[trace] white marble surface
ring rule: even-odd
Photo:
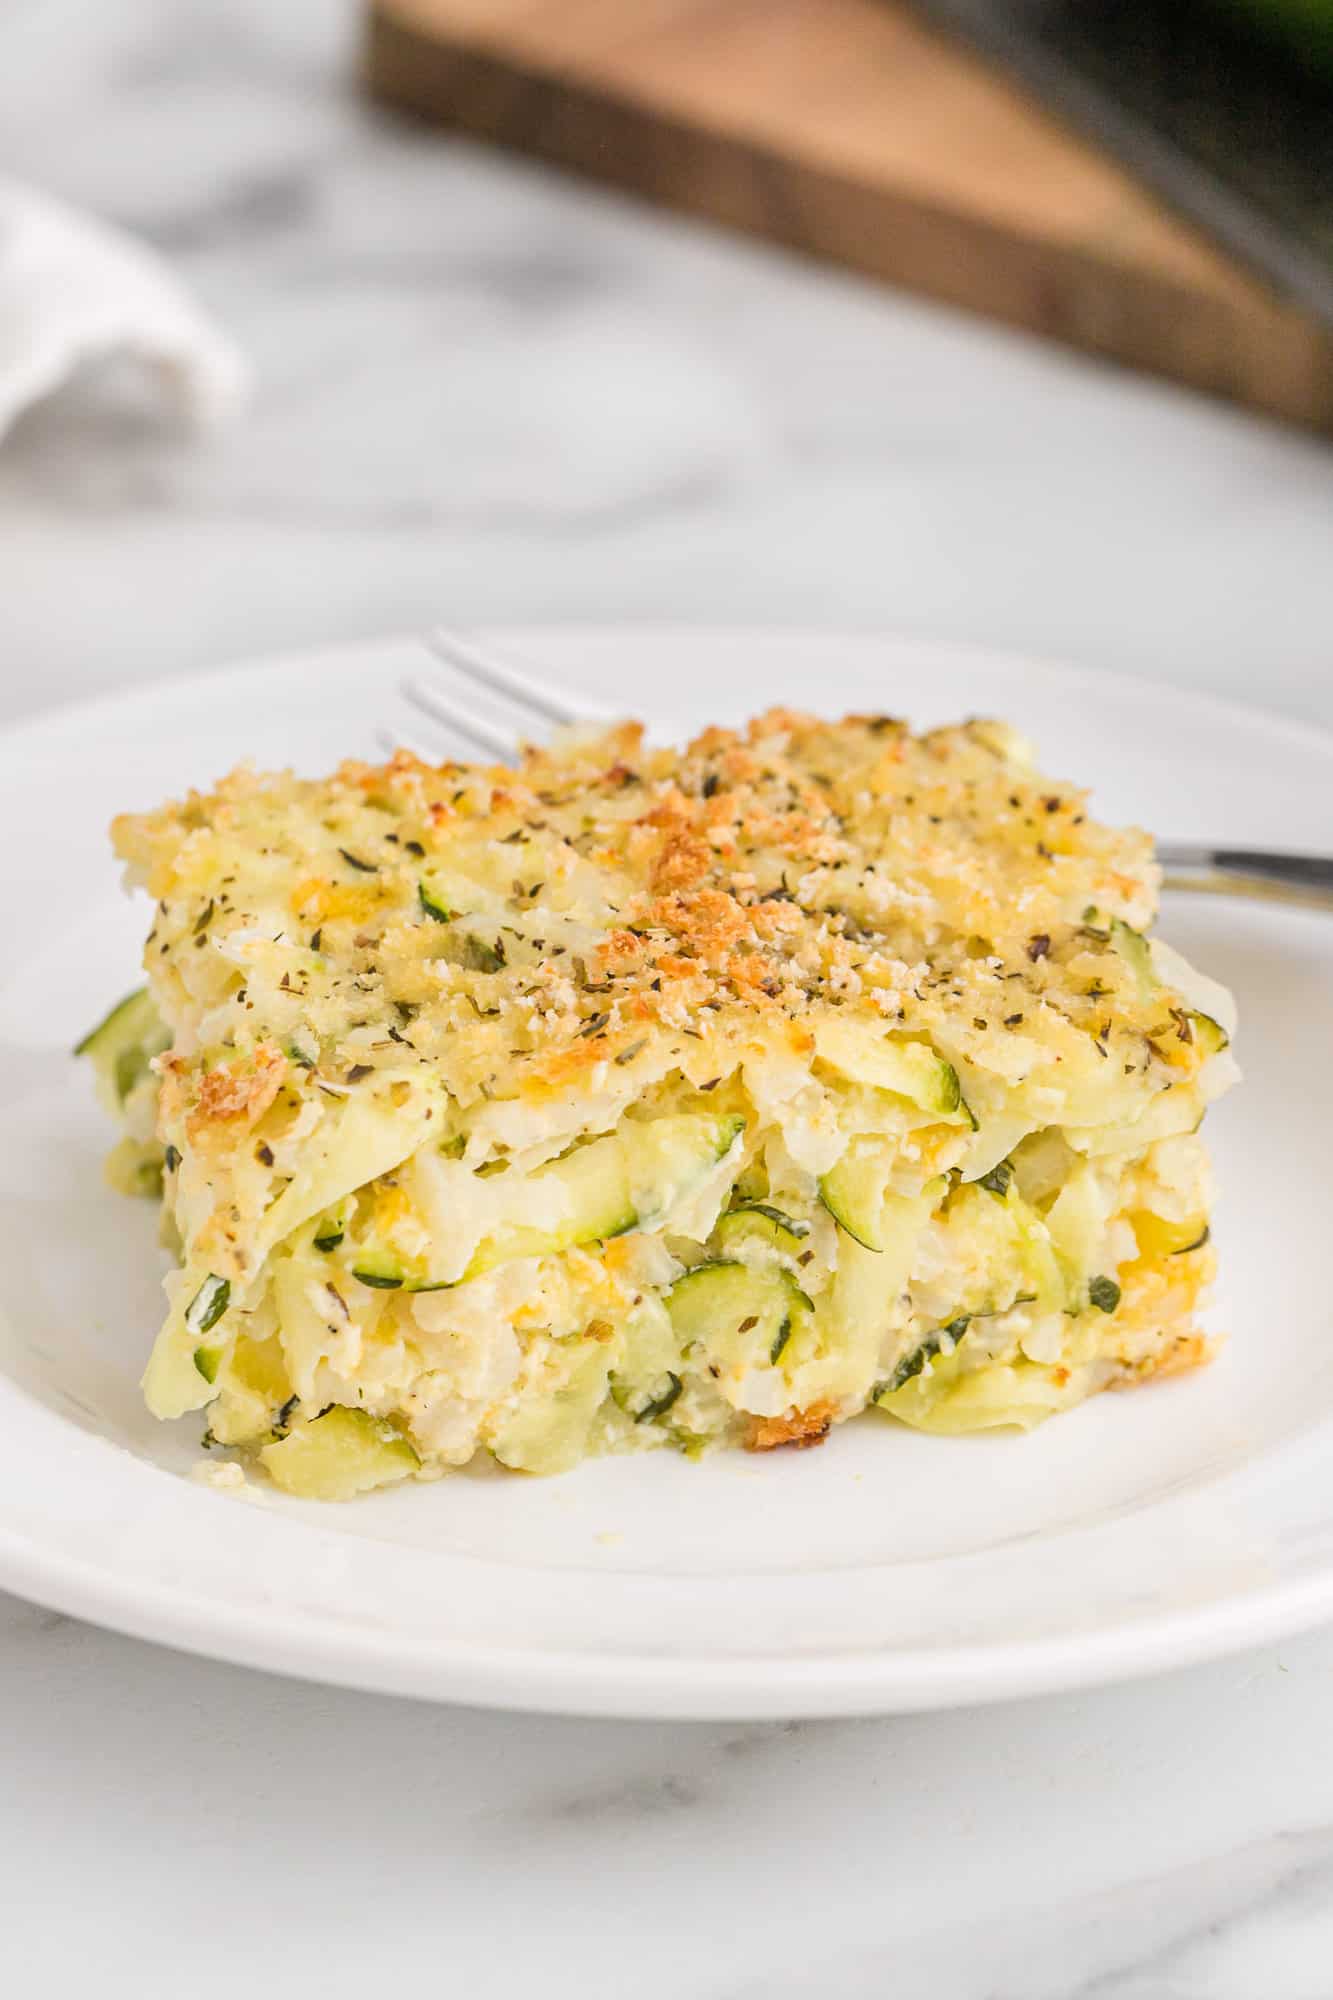
[[[208,449],[159,433],[137,409],[76,392],[32,415],[0,456],[0,715],[259,650],[450,620],[576,617],[874,623],[1037,650],[1207,687],[1333,722],[1333,453],[1326,447],[400,125],[365,109],[348,85],[351,11],[331,0],[11,0],[0,21],[0,116],[8,167],[142,231],[166,251],[253,356],[261,385],[249,419]],[[15,1992],[230,1995],[242,1980],[299,2000],[419,1984],[478,1993],[934,2000],[1326,2000],[1333,1991],[1333,1637],[1317,1637],[1154,1684],[953,1717],[782,1727],[599,1725],[480,1715],[314,1689],[164,1653],[0,1598],[0,1954]]]

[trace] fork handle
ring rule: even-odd
[[[1157,850],[1169,887],[1298,902],[1333,909],[1333,856],[1163,843]]]

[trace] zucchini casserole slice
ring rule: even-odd
[[[116,821],[115,847],[156,907],[146,947],[147,988],[120,1005],[83,1045],[126,1132],[111,1161],[118,1185],[161,1195],[164,1239],[176,1258],[143,1389],[161,1419],[207,1408],[205,1442],[256,1457],[279,1487],[335,1499],[488,1455],[511,1469],[555,1473],[599,1451],[808,1445],[867,1407],[936,1433],[1033,1423],[1098,1391],[1191,1367],[1209,1354],[1195,1312],[1211,1273],[1208,1163],[1197,1132],[1207,1104],[1235,1078],[1228,995],[1148,934],[1160,879],[1147,835],[1098,825],[1079,791],[1041,776],[1011,729],[980,720],[916,736],[887,716],[825,721],[775,709],[738,732],[709,728],[683,750],[646,749],[638,726],[569,733],[517,767],[348,762],[326,781],[237,770],[212,792]]]

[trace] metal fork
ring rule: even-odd
[[[610,719],[608,711],[551,694],[534,669],[501,657],[465,634],[441,628],[427,635],[425,643],[437,661],[447,667],[461,687],[462,701],[436,679],[411,673],[400,682],[400,694],[418,714],[433,726],[446,728],[489,755],[508,762],[516,753],[520,730]],[[1333,908],[1333,856],[1166,841],[1157,845],[1167,889],[1223,894]],[[478,692],[514,714],[513,726],[479,712],[474,705]],[[376,734],[386,750],[398,747],[402,737],[382,727]]]

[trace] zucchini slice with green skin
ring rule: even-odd
[[[1140,997],[1146,999],[1157,989],[1159,984],[1152,960],[1147,938],[1119,917],[1112,917],[1110,921],[1110,936],[1113,945],[1133,974]]]
[[[615,1135],[610,1135],[580,1147],[521,1180],[516,1192],[516,1205],[511,1214],[498,1220],[476,1249],[463,1276],[470,1279],[514,1258],[559,1254],[580,1244],[617,1237],[634,1228],[639,1217],[631,1195],[625,1155]],[[496,1185],[507,1193],[507,1177],[498,1177]]]
[[[914,1197],[886,1196],[879,1213],[881,1251],[871,1252],[845,1233],[837,1244],[837,1269],[827,1304],[835,1349],[848,1359],[858,1380],[873,1380],[883,1343],[891,1328],[907,1285],[915,1251],[925,1224],[941,1198],[945,1183],[936,1179]]]
[[[1019,1293],[1007,1306],[960,1314],[943,1326],[928,1333],[916,1346],[901,1357],[887,1379],[876,1386],[868,1400],[877,1407],[892,1409],[889,1399],[941,1357],[951,1359],[976,1321],[1000,1316],[1034,1300],[1033,1293]]]
[[[1197,1088],[1190,1082],[1159,1092],[1136,1119],[1127,1123],[1085,1127],[1067,1126],[1062,1129],[1069,1145],[1085,1157],[1096,1158],[1119,1152],[1142,1152],[1150,1145],[1162,1139],[1197,1130],[1203,1119],[1205,1106]]]
[[[880,1254],[886,1249],[893,1227],[892,1212],[886,1202],[886,1188],[896,1149],[892,1142],[864,1134],[852,1140],[837,1165],[819,1180],[820,1201],[841,1229],[867,1250]]]
[[[144,986],[124,998],[74,1047],[75,1056],[89,1056],[97,1074],[100,1092],[113,1115],[117,1114],[132,1090],[148,1073],[151,1059],[169,1047],[171,1036],[160,1020],[148,989]]]
[[[293,1392],[278,1334],[257,1341],[242,1331],[230,1342],[215,1378],[219,1399],[210,1405],[209,1428],[217,1444],[263,1444],[288,1431],[300,1402]]]
[[[524,1178],[517,1191],[518,1206],[487,1235],[470,1261],[465,1276],[472,1277],[514,1257],[558,1254],[576,1245],[613,1238],[657,1221],[702,1182],[733,1147],[745,1127],[740,1116],[695,1113],[624,1123],[616,1132],[579,1147]],[[556,1220],[546,1219],[553,1208],[561,1212]]]
[[[763,1244],[784,1254],[794,1256],[800,1254],[811,1231],[810,1223],[792,1217],[777,1208],[762,1202],[741,1203],[722,1215],[715,1226],[714,1237],[720,1249],[729,1254],[739,1250],[746,1242]]]
[[[882,1407],[884,1399],[894,1394],[942,1354],[951,1355],[965,1336],[971,1323],[972,1315],[962,1315],[944,1326],[929,1333],[919,1344],[900,1359],[887,1379],[876,1386],[869,1399],[872,1404]]]
[[[397,1108],[373,1098],[351,1097],[328,1105],[323,1122],[302,1150],[295,1176],[265,1211],[254,1248],[262,1256],[302,1226],[321,1217],[348,1195],[396,1168],[435,1133],[430,1122],[441,1100],[423,1090],[410,1107]]]
[[[637,1225],[645,1225],[666,1214],[693,1191],[733,1149],[743,1135],[746,1121],[741,1114],[692,1112],[623,1123],[615,1136],[626,1150],[630,1191]]]
[[[1130,1216],[1139,1256],[1152,1259],[1188,1255],[1206,1246],[1211,1239],[1211,1228],[1207,1221],[1197,1216],[1180,1221],[1172,1221],[1148,1211],[1140,1210]]]
[[[73,1054],[102,1057],[129,1045],[138,1045],[151,1035],[165,1033],[146,985],[137,989],[122,999],[74,1046]]]
[[[813,1319],[813,1304],[784,1270],[759,1271],[740,1263],[723,1260],[697,1266],[675,1282],[666,1295],[666,1308],[682,1351],[701,1350],[723,1393],[752,1369],[776,1365]]]
[[[931,1366],[911,1378],[897,1391],[882,1398],[875,1407],[913,1428],[941,1435],[962,1435],[1006,1426],[1029,1430],[1048,1416],[1082,1399],[1087,1390],[1080,1371],[1056,1368],[1026,1361],[990,1364],[970,1371],[955,1353],[941,1354]]]
[[[446,924],[451,922],[455,914],[438,894],[423,879],[418,886],[418,898],[420,907],[424,915],[436,922]]]
[[[680,1360],[679,1343],[667,1313],[655,1299],[630,1312],[623,1329],[623,1345],[611,1368],[608,1385],[612,1401],[637,1424],[651,1423],[676,1402],[679,1392],[671,1387],[679,1378]]]
[[[505,964],[503,941],[498,935],[493,942],[489,942],[469,932],[460,942],[460,962],[466,969],[487,974],[499,972]]]
[[[354,1278],[371,1289],[401,1290],[416,1293],[448,1288],[445,1281],[435,1281],[417,1274],[388,1246],[371,1243],[359,1247],[349,1267]]]
[[[362,1252],[352,1268],[353,1278],[372,1289],[404,1289],[405,1280],[403,1270],[389,1252],[381,1251]]]
[[[972,1113],[963,1109],[959,1077],[954,1067],[926,1043],[891,1037],[869,1022],[836,1018],[820,1022],[814,1030],[816,1055],[851,1081],[905,1097],[936,1120],[972,1123]]]
[[[754,1160],[742,1169],[736,1180],[732,1198],[739,1206],[765,1205],[770,1191],[768,1176],[761,1160]]]
[[[518,1406],[503,1422],[489,1444],[495,1459],[514,1470],[543,1475],[568,1470],[586,1455],[589,1433],[609,1390],[609,1363],[615,1358],[612,1351],[594,1339],[555,1344],[565,1377],[553,1388],[546,1382],[537,1398],[520,1398]]]
[[[1140,998],[1146,999],[1161,989],[1163,981],[1154,962],[1151,941],[1118,918],[1112,918],[1110,929],[1112,942],[1134,974]],[[1187,1009],[1188,1028],[1182,1023],[1182,1033],[1187,1041],[1191,1034],[1207,1057],[1229,1048],[1230,1036],[1218,1020],[1201,1008]]]
[[[1153,959],[1154,940],[1150,940],[1119,918],[1111,918],[1110,940],[1133,973],[1140,998],[1146,999],[1162,988],[1164,979]],[[1194,1037],[1206,1055],[1218,1054],[1230,1045],[1230,1036],[1218,1020],[1201,1008],[1188,1009],[1188,1019]],[[1198,983],[1198,976],[1176,956],[1176,960],[1183,985],[1186,974],[1192,974],[1192,983]],[[1164,969],[1167,984],[1171,983],[1172,963],[1169,955]]]
[[[316,1224],[313,1239],[313,1247],[323,1253],[331,1252],[343,1242],[346,1232],[351,1197],[347,1197],[322,1215]]]
[[[1017,1184],[1013,1181],[1002,1198],[972,1182],[953,1188],[942,1212],[947,1227],[955,1232],[960,1254],[981,1277],[985,1290],[968,1295],[966,1290],[952,1303],[954,1318],[962,1311],[975,1318],[1011,1309],[997,1298],[1034,1302],[1040,1312],[1078,1311],[1084,1302],[1082,1266],[1076,1273],[1066,1269],[1042,1216],[1021,1197]]]
[[[184,1319],[187,1330],[196,1335],[208,1332],[222,1317],[227,1310],[230,1299],[230,1284],[228,1280],[210,1272],[196,1291],[185,1311]]]
[[[105,1172],[108,1184],[127,1196],[160,1199],[163,1190],[164,1164],[162,1149],[155,1140],[139,1140],[126,1133],[112,1148],[105,1161]]]
[[[645,1390],[630,1392],[619,1404],[637,1425],[654,1422],[672,1408],[684,1390],[681,1376],[672,1370],[667,1370]]]
[[[1189,1016],[1195,1038],[1206,1054],[1210,1055],[1222,1052],[1230,1046],[1230,1037],[1220,1023],[1213,1016],[1195,1009]]]
[[[210,1273],[195,1293],[185,1311],[184,1323],[189,1334],[197,1336],[208,1333],[221,1319],[227,1310],[230,1298],[230,1281]],[[194,1346],[192,1358],[196,1369],[205,1382],[211,1385],[215,1383],[219,1367],[228,1345],[224,1339],[215,1343],[202,1343]]]
[[[295,1424],[285,1436],[263,1447],[258,1456],[275,1485],[296,1497],[323,1500],[343,1500],[411,1476],[421,1464],[416,1450],[396,1426],[365,1411],[336,1405],[308,1423]]]
[[[443,1289],[518,1258],[557,1255],[579,1245],[608,1240],[655,1221],[703,1180],[733,1147],[745,1125],[737,1115],[680,1114],[624,1124],[617,1131],[574,1148],[530,1174],[493,1175],[498,1200],[507,1203],[481,1240],[459,1280],[435,1278],[423,1263],[400,1253],[389,1239],[373,1234],[338,1237],[326,1214],[317,1225],[317,1245],[328,1225],[329,1249],[340,1251],[337,1264],[372,1289],[418,1292]]]

